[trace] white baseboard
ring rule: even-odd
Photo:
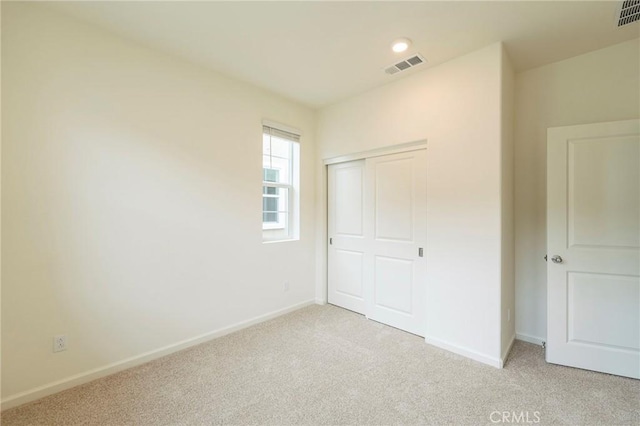
[[[497,368],[502,368],[502,360],[497,358],[486,355],[471,349],[443,341],[439,339],[427,336],[425,339],[426,343],[471,359]]]
[[[498,368],[503,368],[505,364],[507,359],[516,339],[516,335],[514,334],[510,339],[510,343],[506,349],[503,353],[500,360],[500,367]]]
[[[536,336],[528,335],[530,334],[516,332],[516,339],[522,341],[542,346],[544,341],[546,340],[545,338]]]
[[[323,299],[316,298],[315,300],[315,304],[320,305],[326,305],[328,303],[327,300]]]
[[[143,364],[156,359],[228,334],[277,317],[314,304],[316,300],[310,300],[259,316],[216,330],[203,334],[154,350],[91,370],[10,396],[1,401],[1,411],[21,405],[88,382]]]

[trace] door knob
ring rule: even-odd
[[[563,262],[563,261],[562,257],[558,255],[553,255],[551,259],[553,263],[559,264]]]

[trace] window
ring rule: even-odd
[[[278,223],[279,200],[277,192],[278,188],[270,186],[263,186],[263,223],[269,225]],[[278,182],[279,176],[279,170],[270,168],[263,167],[263,182]]]
[[[264,125],[263,130],[263,158],[262,223],[264,241],[273,241],[294,239],[298,238],[297,225],[299,221],[298,216],[299,148],[299,134]]]

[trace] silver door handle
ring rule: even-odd
[[[563,262],[563,261],[562,257],[558,255],[553,255],[551,259],[553,263],[559,264]]]

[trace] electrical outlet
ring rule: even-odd
[[[53,337],[53,352],[57,352],[66,351],[67,349],[67,339],[66,335],[58,335]]]
[[[283,284],[283,290],[286,291],[284,292],[289,291],[290,286],[288,281],[285,281]]]
[[[510,322],[511,312],[510,307],[507,311],[507,321]]]

